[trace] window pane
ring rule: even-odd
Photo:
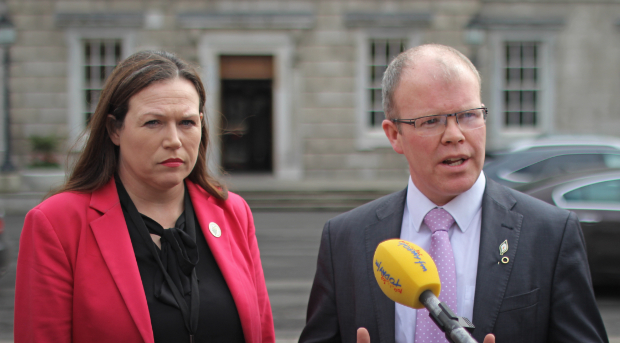
[[[114,53],[114,63],[115,65],[119,63],[122,57],[121,50],[121,42],[117,40],[114,45],[115,48]]]
[[[376,88],[380,88],[381,86],[382,78],[387,66],[382,65],[380,66],[373,66],[374,75],[373,76],[373,82],[371,86],[371,87]]]
[[[513,43],[511,44],[507,44],[507,50],[506,48],[507,58],[507,67],[516,68],[522,67],[521,66],[521,48],[519,43]]]
[[[537,69],[531,68],[527,68],[529,69],[522,69],[522,87],[525,89],[533,89],[537,88]]]
[[[403,51],[404,51],[404,42],[401,40],[390,40],[388,49],[389,51],[388,58],[388,62],[395,58],[395,57]]]
[[[382,40],[376,40],[372,42],[371,43],[371,57],[370,61],[371,65],[384,65],[385,63],[385,56],[386,42]]]
[[[525,91],[521,92],[521,109],[527,111],[534,111],[536,107],[536,92],[534,91]]]
[[[506,110],[511,111],[517,111],[521,109],[521,105],[520,107],[521,101],[521,92],[517,91],[508,91],[510,92],[506,92]]]
[[[591,202],[607,202],[620,203],[620,180],[610,180],[585,186],[566,193],[563,197],[568,201]]]
[[[82,91],[84,95],[84,102],[83,107],[85,110],[84,119],[87,124],[96,107],[104,83],[111,73],[114,68],[121,59],[122,53],[122,40],[118,39],[86,39],[82,41],[84,54],[83,59],[84,64],[82,68],[84,72],[83,76]]]
[[[536,50],[537,48],[535,43],[524,43],[522,46],[522,67],[527,68],[533,68],[537,66],[536,55]]]
[[[607,168],[620,168],[620,155],[616,155],[608,154],[609,155],[604,155],[604,159],[605,165]]]
[[[538,51],[540,43],[536,42],[507,42],[505,45],[505,52],[504,93],[504,123],[507,128],[536,127],[538,120],[538,106],[537,101],[540,92],[538,79],[539,71]]]
[[[371,39],[369,46],[370,48],[367,69],[369,73],[366,83],[366,94],[368,94],[368,123],[373,127],[380,127],[382,122],[385,117],[382,107],[382,99],[381,84],[383,76],[389,62],[406,48],[406,39]]]
[[[507,68],[506,75],[506,88],[511,89],[519,89],[521,86],[521,69],[517,68]]]

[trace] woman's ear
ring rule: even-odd
[[[107,117],[106,126],[107,132],[111,140],[115,145],[119,146],[120,144],[120,139],[117,126],[116,125],[116,119],[113,115],[109,114]]]

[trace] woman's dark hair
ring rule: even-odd
[[[109,133],[121,128],[129,108],[129,102],[132,96],[154,83],[180,78],[190,81],[194,86],[199,96],[200,102],[200,110],[203,114],[206,98],[205,89],[196,70],[186,62],[170,53],[161,51],[141,51],[132,55],[118,64],[107,80],[103,88],[96,109],[84,134],[88,136],[88,140],[84,149],[78,159],[68,180],[56,193],[67,191],[86,192],[92,192],[104,186],[117,171],[119,154],[119,147],[114,144],[109,137]],[[188,178],[218,199],[223,200],[227,198],[227,190],[219,182],[209,175],[206,162],[207,148],[209,139],[205,115],[201,127],[202,134],[196,163]],[[111,113],[115,120],[108,118]]]

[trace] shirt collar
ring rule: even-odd
[[[482,200],[486,184],[486,180],[482,171],[472,187],[443,206],[437,206],[416,188],[410,176],[408,183],[406,206],[409,212],[411,227],[418,233],[424,218],[429,211],[437,207],[443,208],[452,215],[456,223],[462,232],[466,231],[474,217],[481,208]]]

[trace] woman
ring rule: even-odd
[[[275,342],[273,321],[257,245],[252,215],[248,206],[239,196],[228,192],[208,174],[206,166],[207,131],[202,110],[205,104],[205,91],[196,70],[169,53],[147,51],[136,53],[120,63],[109,77],[91,121],[88,141],[69,179],[61,190],[27,213],[21,238],[17,269],[14,342]]]

